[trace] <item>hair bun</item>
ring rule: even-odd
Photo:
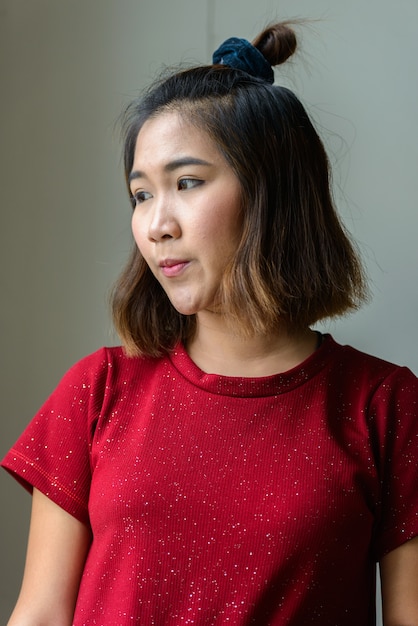
[[[231,37],[222,43],[220,47],[213,53],[212,59],[214,64],[218,64],[241,70],[251,75],[262,79],[270,83],[274,83],[274,74],[271,65],[259,49],[245,39],[235,37]]]
[[[291,26],[291,22],[284,21],[270,25],[265,29],[252,41],[252,45],[261,52],[268,63],[272,66],[280,65],[286,61],[295,51],[297,47],[297,40],[296,35]]]
[[[274,73],[272,67],[284,63],[295,51],[297,47],[297,41],[295,33],[290,26],[290,22],[280,22],[269,26],[260,33],[252,43],[244,39],[232,37],[223,42],[213,54],[212,60],[214,65],[219,64],[244,71],[251,75],[262,79],[270,83],[274,83]]]

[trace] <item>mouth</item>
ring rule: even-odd
[[[175,277],[180,275],[186,268],[191,262],[186,260],[170,259],[166,259],[159,263],[159,266],[164,276],[169,277]]]

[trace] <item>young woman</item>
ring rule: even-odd
[[[181,71],[154,85],[146,95],[129,107],[124,118],[125,172],[133,207],[132,227],[136,246],[112,296],[114,317],[124,348],[104,348],[74,365],[5,458],[2,465],[33,493],[33,511],[23,585],[10,625],[211,625],[370,626],[375,623],[375,568],[380,562],[385,626],[418,626],[418,384],[410,371],[365,354],[312,330],[314,323],[358,307],[367,295],[360,262],[336,214],[330,195],[328,163],[324,148],[302,105],[291,91],[275,85],[272,67],[285,61],[296,50],[296,37],[288,24],[275,24],[253,42],[232,38],[214,53],[214,65]]]

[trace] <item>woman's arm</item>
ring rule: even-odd
[[[39,491],[34,489],[27,555],[21,591],[15,608],[7,626],[71,626],[81,576],[91,538],[89,529],[83,524],[54,503]]]
[[[418,626],[418,536],[389,553],[381,560],[380,567],[382,590],[383,626]]]

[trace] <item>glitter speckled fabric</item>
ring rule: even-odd
[[[335,343],[328,335],[320,348],[300,366],[284,374],[260,379],[231,378],[205,374],[195,366],[181,346],[170,356],[158,360],[126,359],[120,348],[102,349],[73,367],[2,462],[26,487],[35,486],[76,517],[92,526],[94,537],[82,579],[74,620],[74,626],[179,625],[366,626],[374,624],[374,560],[418,533],[418,385],[413,373]]]

